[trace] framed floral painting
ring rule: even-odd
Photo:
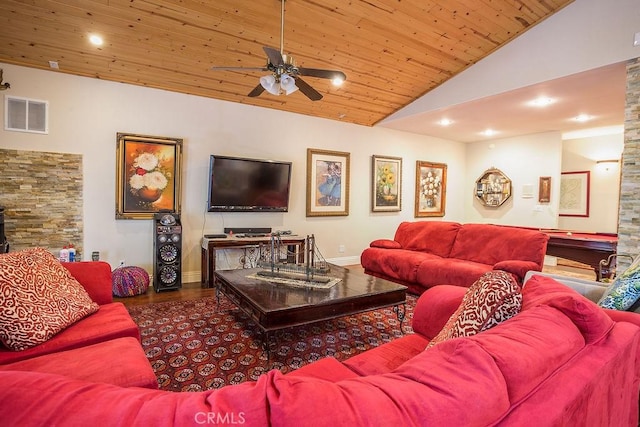
[[[402,165],[402,159],[397,157],[372,155],[372,212],[382,212],[401,211]]]
[[[117,133],[116,162],[116,219],[152,219],[156,212],[180,213],[181,205],[181,179],[182,139]]]
[[[440,163],[434,163],[422,161],[416,161],[416,183],[415,206],[415,217],[433,217],[437,216],[441,217],[445,215],[446,193],[447,165]]]
[[[349,212],[349,185],[350,163],[350,153],[334,151],[307,149],[307,184],[306,217],[321,216],[347,216]]]

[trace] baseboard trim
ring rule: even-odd
[[[360,257],[358,256],[351,256],[349,257],[342,257],[327,259],[326,261],[333,264],[340,266],[344,266],[351,265],[360,264]]]

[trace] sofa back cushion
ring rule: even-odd
[[[463,224],[458,232],[449,257],[467,260],[485,264],[492,265],[504,260],[519,260],[535,262],[541,271],[547,246],[548,236],[538,231],[512,227],[487,224]]]
[[[401,244],[403,249],[426,252],[442,257],[448,257],[455,240],[461,224],[455,222],[429,221],[419,221],[415,222],[402,222],[398,227],[395,234],[394,240]]]
[[[505,379],[511,402],[516,402],[534,390],[546,379],[553,374],[585,347],[585,341],[582,335],[571,319],[553,307],[542,305],[523,312],[509,320],[485,332],[469,338],[480,346],[492,356]]]
[[[567,286],[562,284],[550,277],[539,275],[533,275],[525,284],[523,288],[523,306],[521,310],[525,311],[537,306],[546,305],[555,308],[571,319],[583,335],[587,343],[595,342],[607,334],[613,328],[614,322],[608,314],[594,303]]]

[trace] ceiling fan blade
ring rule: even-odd
[[[264,67],[233,67],[219,66],[215,66],[210,68],[211,70],[216,71],[268,71],[268,68]]]
[[[261,84],[259,84],[247,95],[250,97],[257,97],[264,92],[265,89],[264,88]]]
[[[301,75],[329,79],[333,80],[337,78],[343,80],[341,81],[346,81],[346,76],[343,72],[335,70],[329,70],[309,68],[299,67],[297,72]]]
[[[265,46],[264,45],[263,49],[267,56],[270,64],[271,64],[277,67],[280,66],[284,65],[284,61],[282,57],[282,54],[276,49],[271,47]]]
[[[317,101],[323,98],[323,97],[319,92],[312,88],[312,87],[299,77],[296,77],[295,80],[296,85],[303,94],[313,101]]]

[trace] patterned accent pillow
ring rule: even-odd
[[[471,336],[495,326],[519,313],[522,306],[522,299],[521,288],[511,274],[504,271],[496,270],[483,274],[466,292],[460,305],[447,322],[443,328],[434,339],[429,342],[427,349],[439,343],[452,338]]]
[[[41,248],[33,248],[17,252],[0,255],[0,341],[9,349],[19,351],[41,344],[76,321],[98,310],[99,306],[91,300],[85,289],[71,275],[50,252]]]
[[[628,310],[637,301],[640,296],[640,256],[631,265],[628,269],[614,279],[613,283],[607,289],[598,302],[598,305],[604,308],[619,310]]]

